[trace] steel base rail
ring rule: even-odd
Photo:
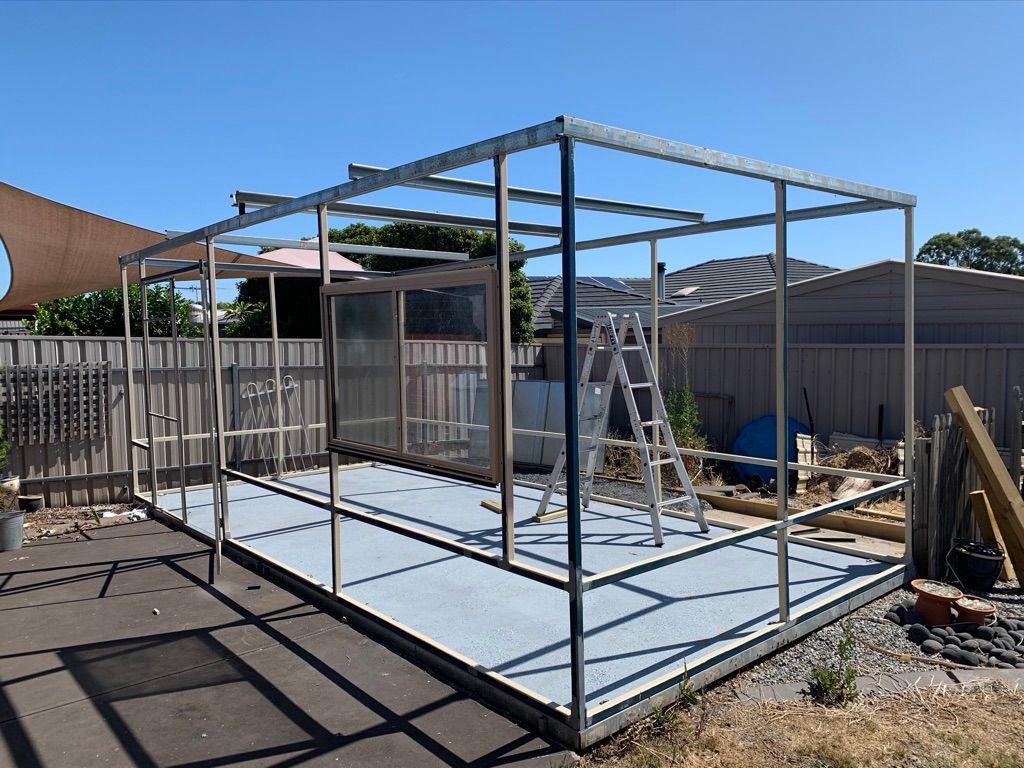
[[[737,531],[711,540],[702,542],[668,552],[634,563],[607,570],[583,579],[583,587],[585,591],[605,586],[675,563],[679,562],[770,533],[776,533],[820,516],[846,508],[855,503],[891,494],[911,484],[912,479],[902,478],[852,498],[830,503],[789,516],[787,520],[777,520]]]
[[[562,590],[566,589],[567,577],[516,561],[506,562],[501,556],[408,526],[366,513],[340,503],[333,511],[337,514],[458,554],[503,570],[510,571],[547,586]],[[289,487],[280,483],[255,477],[229,468],[223,468],[222,474],[258,487],[275,492],[292,499],[330,511],[332,506],[330,501]]]
[[[429,637],[342,593],[333,595],[330,587],[265,554],[234,539],[225,539],[222,544],[223,554],[232,560],[281,586],[316,607],[347,621],[356,629],[382,645],[395,651],[444,680],[480,698],[536,733],[573,749],[581,749],[580,734],[568,725],[569,709],[489,668],[481,663],[433,640]],[[155,507],[155,519],[212,547],[214,540],[208,533],[188,525],[162,508]]]
[[[788,622],[771,624],[731,643],[723,648],[711,651],[693,662],[664,674],[659,678],[593,707],[587,721],[587,727],[581,737],[581,744],[586,747],[610,736],[630,723],[677,699],[679,685],[687,681],[696,688],[702,688],[729,674],[882,596],[900,586],[913,575],[911,566],[901,562],[859,584],[855,584],[802,610],[793,612]]]

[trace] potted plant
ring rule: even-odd
[[[11,450],[11,446],[0,426],[0,551],[19,549],[23,543],[24,513],[18,507],[18,499],[20,488],[20,477],[11,474],[7,471],[7,463]]]
[[[951,623],[951,604],[963,597],[963,593],[951,585],[938,581],[920,578],[912,580],[911,586],[918,595],[915,605],[914,610],[926,625],[945,625]]]
[[[989,618],[996,613],[997,607],[991,602],[972,595],[965,595],[954,602],[959,622],[978,624],[985,624]]]

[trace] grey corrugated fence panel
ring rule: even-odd
[[[883,406],[882,437],[897,438],[902,434],[903,391],[902,345],[825,345],[795,344],[790,347],[790,413],[801,421],[808,421],[802,390],[806,386],[817,433],[823,436],[839,431],[874,437],[878,433],[879,405]],[[915,418],[927,426],[934,414],[945,411],[944,391],[951,387],[963,384],[976,403],[995,409],[995,441],[1002,446],[1010,445],[1011,385],[1024,380],[1024,344],[1005,345],[918,345],[916,352]],[[697,392],[722,394],[734,398],[733,425],[723,422],[724,408],[705,397],[697,397],[708,435],[726,434],[730,443],[737,431],[752,419],[773,413],[773,350],[760,345],[695,346],[689,354],[690,386]],[[680,375],[678,355],[669,349],[662,352],[663,376]]]
[[[794,344],[790,346],[790,412],[793,417],[808,422],[802,389],[806,386],[817,433],[823,436],[838,431],[873,437],[877,435],[879,406],[883,406],[882,432],[885,439],[902,436],[903,393],[903,349],[901,344],[860,345]],[[727,448],[743,426],[753,419],[774,413],[774,349],[762,344],[697,344],[688,352],[689,386],[696,393],[704,430],[720,448]],[[994,345],[925,345],[916,348],[915,418],[927,426],[934,414],[945,412],[944,390],[963,384],[975,402],[995,409],[995,440],[1000,447],[1011,444],[1012,385],[1024,382],[1024,344]],[[662,389],[685,380],[684,362],[678,350],[662,345],[660,358]],[[619,398],[610,411],[613,428],[628,431],[628,421]],[[559,354],[549,354],[545,359],[549,380],[563,377]],[[595,376],[603,376],[608,364],[608,352],[599,352],[595,358]],[[631,377],[641,373],[639,360],[626,358]],[[580,360],[586,350],[581,344]]]
[[[25,365],[111,361],[110,398],[110,434],[90,440],[16,447],[9,462],[12,470],[27,479],[26,492],[44,493],[48,506],[71,504],[101,504],[124,499],[127,480],[124,398],[125,379],[123,341],[114,337],[0,337],[0,365]],[[273,379],[272,344],[269,339],[224,339],[222,343],[224,421],[230,429],[254,427],[245,400],[239,399],[240,411],[235,413],[234,388]],[[291,375],[298,384],[302,418],[307,425],[326,422],[321,341],[315,339],[280,341],[281,377]],[[202,368],[203,352],[201,339],[181,339],[179,350],[184,398],[183,429],[188,435],[208,431],[207,391]],[[431,413],[440,418],[461,414],[466,404],[450,397],[446,386],[452,370],[475,370],[478,362],[458,343],[435,345],[428,342],[410,342],[410,346],[433,350],[428,356],[454,365],[431,382]],[[153,339],[150,348],[152,377],[151,410],[177,418],[170,339]],[[227,440],[227,464],[243,461],[248,471],[263,472],[261,444],[256,437]],[[543,358],[541,345],[516,345],[512,361],[516,378],[543,379]],[[209,483],[207,440],[186,440],[187,484]],[[177,450],[174,440],[157,444],[157,467],[176,469],[159,472],[160,488],[178,487]],[[137,429],[143,430],[145,411],[142,395],[141,339],[133,342],[137,396],[134,407]],[[307,434],[315,454],[325,450],[325,429],[308,429]],[[179,425],[160,419],[154,419],[155,435],[173,437]],[[295,424],[294,410],[284,409],[284,425]],[[64,481],[37,483],[32,479],[70,477]],[[295,432],[289,446],[297,453],[301,444]],[[135,450],[136,460],[145,468],[145,451]],[[146,474],[139,479],[146,491]],[[236,363],[237,383],[231,373]]]

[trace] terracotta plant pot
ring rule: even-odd
[[[918,614],[927,626],[950,624],[952,619],[951,606],[953,602],[963,597],[963,593],[959,590],[946,583],[928,579],[912,579],[911,586],[918,596],[913,610]]]
[[[972,595],[965,595],[954,602],[958,615],[958,622],[962,622],[982,625],[986,623],[990,617],[995,615],[997,608],[993,603]]]

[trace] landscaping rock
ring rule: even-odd
[[[948,660],[953,662],[970,666],[977,666],[982,663],[981,657],[977,654],[954,647],[947,646],[941,650],[941,655]]]
[[[943,644],[936,640],[932,639],[926,639],[921,645],[921,650],[925,655],[932,656],[943,650]]]
[[[992,641],[996,635],[995,631],[992,627],[986,626],[979,626],[974,633],[975,637],[987,641]]]
[[[960,639],[962,643],[974,639],[973,635],[968,632],[962,631],[955,634]]]
[[[901,617],[892,611],[888,611],[884,616],[885,619],[890,621],[898,625],[902,625],[902,621]]]
[[[958,648],[961,646],[962,642],[958,636],[954,635],[948,635],[944,641],[945,645]]]
[[[929,628],[931,633],[938,636],[944,640],[949,634],[949,630],[947,628],[939,626]]]
[[[1024,642],[1024,632],[1016,630],[1010,630],[1008,633],[1010,637],[1014,640],[1016,645],[1019,645]]]
[[[908,628],[907,637],[911,641],[919,644],[929,639],[930,633],[927,627],[922,624],[913,624]]]
[[[972,652],[978,652],[980,648],[980,641],[976,639],[972,639],[962,643],[961,648],[964,650]]]
[[[996,667],[1002,669],[1014,669],[1014,665],[1002,662],[1001,662],[996,665]]]
[[[987,641],[983,640],[979,640],[979,651],[985,654],[991,654],[996,647],[992,642]]]

